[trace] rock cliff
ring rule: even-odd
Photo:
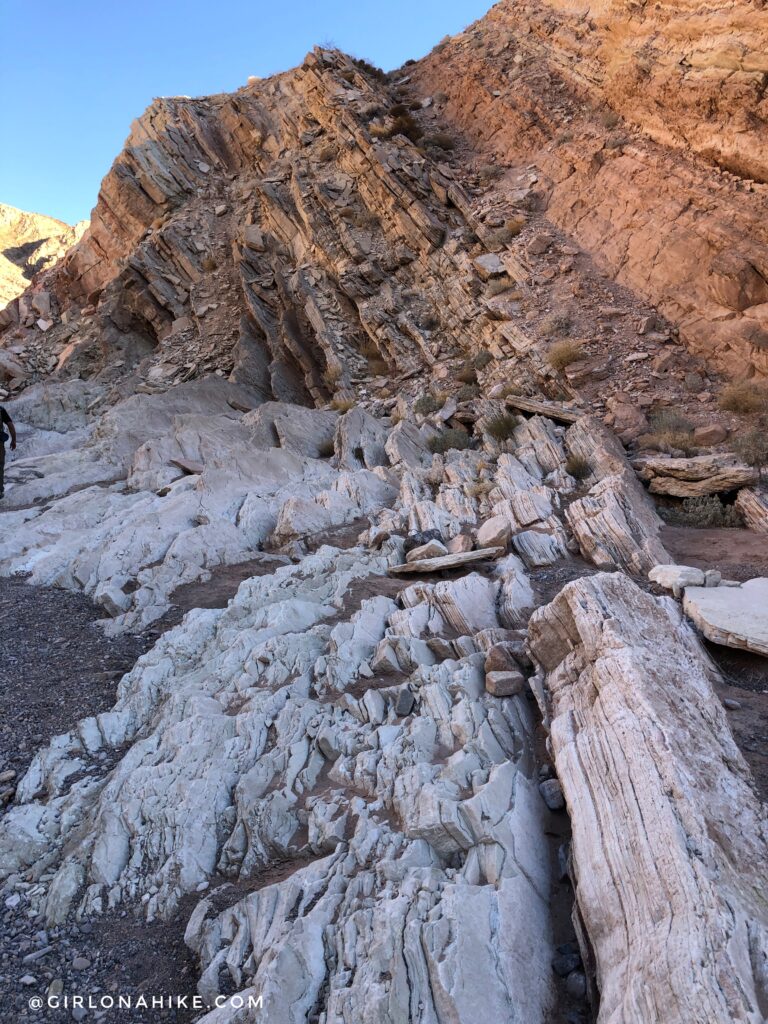
[[[727,443],[743,421],[733,403],[712,414],[724,378],[767,374],[762,22],[758,5],[718,16],[685,7],[577,8],[500,3],[477,25],[390,75],[331,49],[315,49],[298,68],[219,97],[158,99],[137,122],[104,183],[83,239],[0,314],[0,380],[20,436],[1,511],[0,573],[84,593],[102,610],[107,634],[143,633],[151,647],[119,682],[114,707],[65,724],[9,792],[0,826],[1,881],[28,918],[54,927],[126,913],[174,924],[194,954],[205,1024],[252,1021],[242,999],[258,995],[271,1022],[580,1021],[759,1024],[768,1005],[765,811],[718,697],[722,681],[688,615],[715,642],[760,652],[764,616],[739,612],[755,589],[673,560],[656,504],[707,499],[763,530],[765,498],[758,462]],[[222,580],[233,580],[223,608],[204,599]]]

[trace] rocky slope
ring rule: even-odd
[[[683,3],[647,5],[606,2],[586,8],[554,0],[536,4],[499,2],[482,21],[442,44],[412,71],[418,91],[441,94],[441,117],[461,132],[476,153],[506,165],[534,164],[547,216],[597,258],[603,269],[650,300],[679,325],[684,342],[729,376],[768,375],[768,275],[766,221],[768,198],[768,104],[765,93],[767,29],[762,0],[719,7]]]
[[[38,214],[28,213],[0,203],[0,309],[26,290],[34,274],[53,266],[82,235],[86,226],[85,221],[72,227],[58,220]],[[38,311],[42,317],[48,312],[44,309]]]
[[[150,631],[155,642],[120,681],[114,706],[63,726],[7,794],[0,836],[6,906],[54,929],[124,913],[176,924],[195,956],[206,1024],[255,1020],[249,996],[276,1022],[636,1021],[759,1023],[768,1005],[765,811],[716,693],[720,678],[682,606],[704,634],[733,647],[759,652],[764,621],[738,612],[752,594],[715,570],[674,565],[654,501],[736,494],[750,526],[766,526],[759,473],[727,450],[737,415],[711,412],[721,374],[761,372],[760,346],[738,335],[704,361],[696,325],[758,323],[760,301],[713,320],[706,261],[679,274],[649,273],[641,224],[605,213],[642,191],[659,252],[669,168],[688,168],[693,191],[678,225],[713,246],[715,208],[729,223],[717,246],[759,240],[761,185],[737,199],[704,160],[759,162],[760,133],[743,132],[722,88],[710,116],[721,146],[706,153],[704,128],[678,147],[687,107],[671,97],[672,66],[651,64],[654,91],[621,111],[641,121],[631,153],[646,174],[628,172],[629,145],[611,147],[584,96],[619,87],[621,53],[654,50],[634,36],[618,43],[600,20],[590,35],[574,15],[545,8],[523,25],[524,8],[506,4],[419,64],[388,75],[334,51],[316,49],[298,69],[220,97],[158,100],[139,120],[103,185],[90,227],[77,246],[3,313],[0,364],[21,438],[1,513],[0,573],[85,593],[103,610],[109,635]],[[651,448],[649,417],[660,409],[688,415],[707,454]],[[580,187],[602,228],[594,237],[561,212]],[[229,566],[238,578],[226,607],[209,608],[202,595]],[[699,20],[657,10],[642,39],[655,39],[662,21],[704,32]],[[182,590],[199,596],[180,623],[168,615]],[[638,244],[637,262],[610,263],[622,240]],[[565,366],[552,357],[567,336],[580,357]],[[556,174],[557,147],[570,147],[574,164]],[[552,143],[554,124],[573,127],[573,139]],[[590,50],[573,76],[577,43]]]

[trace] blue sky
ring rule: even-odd
[[[72,222],[88,216],[97,196],[99,184],[126,139],[130,123],[158,95],[205,95],[237,88],[251,75],[265,76],[296,65],[314,44],[329,41],[388,70],[429,51],[444,35],[456,33],[490,9],[491,0],[267,0],[127,0],[0,0],[0,98],[0,202]]]

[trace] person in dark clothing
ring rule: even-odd
[[[10,416],[4,407],[0,406],[0,429],[2,429],[2,437],[0,443],[0,499],[4,496],[5,445],[6,440],[10,438],[10,446],[11,450],[16,450],[17,439],[15,426]]]

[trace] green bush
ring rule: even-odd
[[[743,521],[737,509],[733,506],[724,504],[717,495],[707,495],[683,499],[680,505],[676,507],[661,507],[659,511],[664,519],[673,524],[699,528],[728,528],[739,527],[743,525]]]
[[[481,370],[488,366],[493,361],[493,357],[487,350],[483,350],[476,355],[473,360],[473,365],[476,370]]]

